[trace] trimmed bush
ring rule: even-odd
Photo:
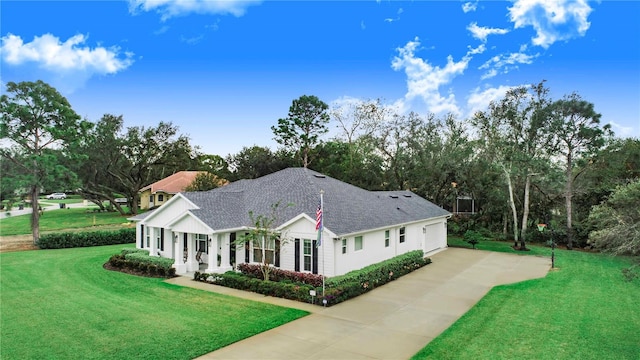
[[[428,264],[432,261],[428,258],[424,258],[423,250],[415,250],[382,262],[370,265],[362,269],[356,270],[343,275],[326,279],[325,284],[325,298],[328,306],[339,303],[360,295],[396,279]],[[318,294],[321,294],[321,288],[318,288]]]
[[[107,263],[111,267],[120,270],[120,271],[132,273],[143,276],[168,278],[175,276],[175,268],[172,267],[174,260],[165,258],[148,256],[148,251],[140,249],[123,249],[121,253],[111,256]]]
[[[311,302],[310,290],[316,290],[318,305],[323,305],[321,300],[326,299],[328,307],[360,295],[431,263],[430,258],[424,258],[423,250],[416,250],[376,264],[370,265],[362,269],[350,272],[344,275],[325,279],[325,294],[322,298],[322,276],[318,275],[288,271],[275,268],[270,276],[271,281],[263,281],[260,265],[250,264],[239,264],[238,269],[243,273],[228,272],[224,274],[194,273],[194,280],[258,293],[270,296],[279,297],[306,302]]]
[[[135,228],[128,228],[115,231],[76,232],[62,233],[55,233],[42,235],[37,242],[37,246],[42,249],[54,249],[97,246],[121,244],[135,243],[136,233]]]
[[[274,267],[273,267],[269,275],[270,281],[280,282],[283,281],[289,281],[294,283],[307,284],[317,287],[322,285],[322,275],[284,270]],[[262,265],[258,264],[250,264],[242,263],[237,266],[237,269],[243,274],[249,277],[263,280],[263,275],[261,269]]]
[[[130,254],[133,253],[139,253],[147,255],[149,255],[149,250],[136,248],[123,248],[121,254],[124,255]]]
[[[229,271],[223,274],[212,274],[196,272],[194,275],[194,280],[223,286],[243,290],[249,291],[269,296],[284,298],[304,302],[311,302],[310,290],[315,290],[313,286],[306,284],[270,281],[264,281],[260,279]]]

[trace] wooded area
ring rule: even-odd
[[[215,154],[204,154],[172,123],[160,122],[154,127],[126,127],[123,115],[106,114],[95,122],[80,118],[57,90],[40,81],[7,84],[7,94],[1,98],[0,136],[3,140],[1,152],[1,200],[30,197],[34,204],[40,192],[66,191],[79,193],[102,208],[105,201],[115,210],[126,213],[115,198],[128,197],[132,213],[137,212],[138,190],[180,170],[203,170],[229,181],[259,177],[291,166],[304,166],[368,190],[410,190],[452,212],[448,230],[459,235],[473,229],[487,237],[513,240],[515,248],[526,249],[527,241],[546,241],[552,239],[568,248],[594,246],[635,254],[639,254],[640,222],[638,184],[640,180],[640,139],[615,137],[609,126],[601,124],[595,105],[575,94],[569,94],[560,99],[552,99],[544,83],[513,88],[502,98],[467,119],[459,119],[452,115],[439,117],[432,114],[402,113],[379,100],[357,101],[331,107],[314,96],[304,96],[294,100],[286,118],[274,120],[274,139],[282,146],[275,150],[266,147],[249,146],[224,158]],[[201,177],[193,190],[205,190],[216,186]],[[339,134],[332,138],[325,138],[329,126],[339,128]],[[549,230],[542,234],[536,230],[537,223],[546,223]]]

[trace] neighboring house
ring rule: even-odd
[[[179,171],[174,174],[145,187],[139,191],[140,194],[139,209],[148,209],[159,206],[165,203],[176,194],[182,191],[195,180],[196,176],[201,173],[207,173],[204,171]]]
[[[257,179],[236,181],[225,186],[204,192],[189,192],[177,194],[162,207],[130,219],[137,222],[137,247],[149,250],[151,255],[175,259],[174,266],[178,275],[193,271],[222,272],[233,269],[237,263],[261,263],[262,249],[256,244],[237,244],[236,240],[252,228],[250,213],[257,215],[270,215],[272,205],[279,203],[280,216],[275,226],[286,240],[265,245],[266,256],[270,263],[282,269],[336,276],[419,248],[427,253],[446,247],[446,224],[450,213],[409,191],[368,191],[304,168],[289,168]],[[321,246],[317,246],[316,216],[321,190],[324,191],[323,238]]]

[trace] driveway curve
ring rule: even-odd
[[[425,267],[352,300],[328,308],[312,307],[314,312],[308,316],[238,342],[203,356],[198,359],[408,359],[452,324],[472,307],[494,286],[544,277],[550,268],[550,258],[527,256],[458,248],[450,248],[431,256],[433,263]],[[249,295],[255,300],[289,305],[270,297]],[[187,279],[174,282],[183,285],[198,284]],[[209,290],[216,291],[212,285]]]

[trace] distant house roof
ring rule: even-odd
[[[257,215],[269,215],[273,204],[280,203],[277,227],[303,213],[314,219],[320,198],[320,191],[324,190],[324,227],[339,236],[362,231],[392,226],[432,218],[450,215],[447,211],[409,191],[368,191],[305,168],[290,168],[255,179],[236,181],[225,186],[204,192],[187,192],[182,194],[200,208],[189,210],[210,227],[217,230],[253,227],[249,215],[250,211]]]
[[[206,171],[179,171],[174,174],[147,186],[141,189],[140,192],[143,192],[150,189],[152,194],[161,191],[171,194],[175,194],[185,190],[185,188],[192,183],[198,174],[202,173],[206,173]]]

